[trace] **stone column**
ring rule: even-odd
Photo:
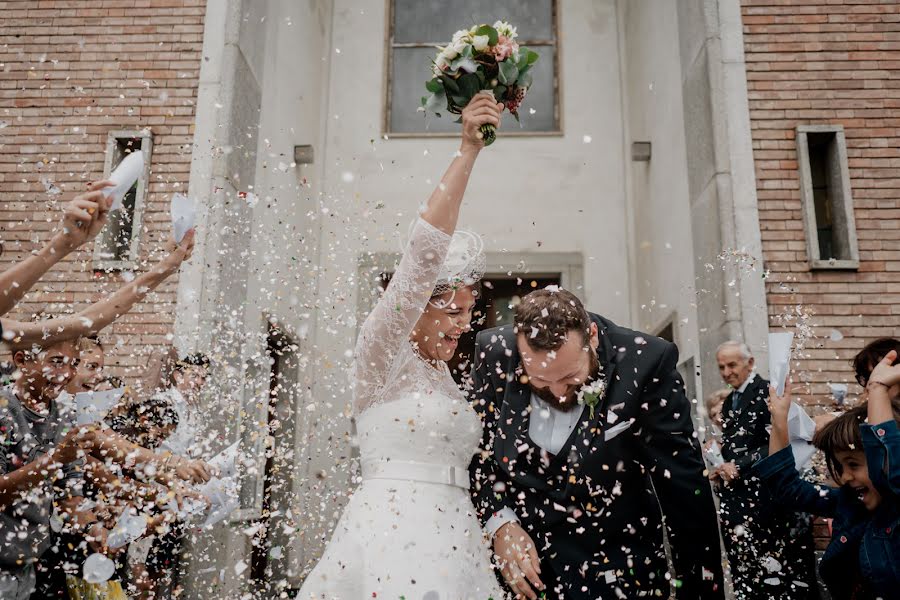
[[[762,371],[766,371],[768,326],[747,92],[739,0],[684,0],[677,3],[685,122],[689,187],[698,305],[701,381],[704,394],[723,386],[716,367],[714,353],[718,344],[729,338],[745,341],[753,350]]]

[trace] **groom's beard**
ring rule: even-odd
[[[578,407],[577,396],[578,392],[584,384],[568,385],[565,395],[561,397],[553,394],[549,388],[537,388],[529,383],[529,387],[536,396],[554,408],[563,412],[569,412]],[[590,363],[589,371],[590,375],[585,383],[589,383],[595,379],[599,374],[600,369],[599,360],[595,351],[590,349],[590,355],[589,359]]]

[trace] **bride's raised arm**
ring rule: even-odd
[[[495,102],[492,95],[485,94],[473,99],[462,113],[463,128],[460,149],[426,204],[414,226],[402,259],[384,293],[362,326],[356,347],[355,380],[355,407],[358,413],[378,400],[401,345],[406,343],[417,321],[425,309],[433,291],[458,220],[460,206],[475,161],[484,144],[477,129],[488,122],[499,128],[502,105]]]

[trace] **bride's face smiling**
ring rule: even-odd
[[[460,336],[469,331],[476,300],[476,291],[471,287],[463,287],[453,292],[449,292],[432,298],[416,325],[410,336],[411,341],[417,345],[419,353],[426,358],[434,360],[448,361],[453,358],[458,346]]]

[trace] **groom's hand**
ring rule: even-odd
[[[533,587],[541,592],[546,588],[539,577],[540,571],[540,563],[534,542],[525,530],[516,521],[504,524],[494,535],[493,548],[501,567],[501,572],[506,582],[518,598],[538,599]]]

